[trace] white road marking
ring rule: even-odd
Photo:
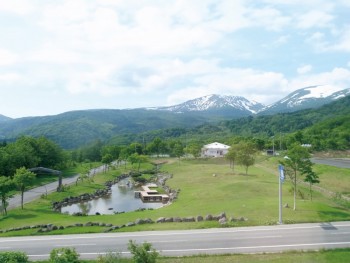
[[[206,251],[225,250],[231,250],[248,249],[267,248],[276,248],[291,247],[295,247],[314,246],[333,245],[350,245],[350,242],[335,242],[333,243],[319,243],[301,244],[297,244],[277,245],[272,245],[260,246],[240,247],[220,248],[213,248],[193,249],[189,249],[169,250],[163,250],[160,252],[181,252],[200,251]]]
[[[216,248],[204,248],[186,249],[164,250],[158,251],[159,253],[170,252],[194,252],[198,251],[199,252],[212,251],[233,250],[248,249],[269,248],[284,248],[291,247],[289,248],[308,247],[316,246],[333,245],[350,245],[350,242],[334,242],[330,243],[320,243],[298,244],[276,245],[256,246],[238,247]],[[108,253],[106,252],[101,252],[97,253],[95,252],[91,252],[89,253],[78,253],[82,256],[101,255]],[[48,254],[45,254],[41,255],[27,255],[30,257],[42,257],[49,256]],[[127,252],[119,252],[117,253],[124,254],[130,254],[130,252],[125,251]]]
[[[87,246],[95,246],[98,244],[63,244],[61,245],[53,245],[56,247],[72,247]]]

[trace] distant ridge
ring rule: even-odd
[[[154,109],[179,113],[194,112],[214,112],[218,113],[221,111],[228,113],[231,113],[232,117],[236,115],[247,115],[254,114],[261,110],[265,106],[262,104],[254,101],[250,101],[245,98],[241,96],[233,96],[212,94],[191,100],[185,102],[177,105],[165,107],[159,107]]]
[[[289,112],[310,108],[317,108],[324,105],[336,100],[344,97],[350,95],[350,88],[341,90],[329,85],[318,85],[316,86],[312,86],[299,89],[291,93],[282,99],[273,104],[266,107],[260,111],[260,114],[269,114]]]
[[[0,123],[3,122],[11,120],[11,118],[3,115],[1,113],[0,116]]]
[[[350,89],[339,90],[331,86],[312,86],[297,90],[272,105],[265,107],[260,103],[250,101],[240,96],[231,96],[214,94],[187,101],[175,106],[118,110],[114,109],[107,109],[85,110],[67,112],[57,115],[19,118],[15,119],[0,115],[0,140],[13,140],[22,135],[27,135],[35,137],[44,136],[52,140],[67,149],[77,148],[97,140],[106,141],[114,136],[123,134],[127,136],[156,130],[193,128],[206,124],[211,124],[215,128],[218,122],[223,120],[237,122],[238,118],[256,115],[269,115],[296,111],[308,108],[317,108],[349,95]]]

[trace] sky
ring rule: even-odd
[[[298,89],[316,85],[328,85],[336,90],[350,88],[350,1],[344,0],[141,0],[0,0],[0,114],[13,118],[52,115],[74,110],[95,109],[119,109],[176,105],[188,100],[211,94],[242,96],[250,100],[269,105]]]

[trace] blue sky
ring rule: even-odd
[[[258,1],[242,0],[123,0],[53,0],[49,1],[33,0],[0,0],[0,114],[14,118],[29,116],[52,115],[72,110],[106,108],[119,109],[173,105],[208,94],[236,95],[268,105],[277,101],[296,89],[314,85],[326,85],[335,90],[350,88],[350,0],[262,0]]]

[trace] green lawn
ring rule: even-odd
[[[163,263],[210,263],[214,262],[227,263],[237,262],[242,263],[253,263],[257,262],[262,263],[296,263],[294,262],[303,263],[345,263],[349,262],[350,254],[350,249],[348,248],[346,249],[324,250],[316,252],[304,252],[296,251],[281,253],[255,254],[241,254],[221,255],[217,255],[207,256],[207,255],[187,257],[174,258],[168,257],[160,257],[156,262]],[[120,262],[129,263],[134,262],[132,259],[122,258]],[[90,261],[86,260],[80,262],[89,263],[94,263],[98,261]],[[49,261],[39,261],[45,263]]]
[[[0,230],[30,225],[45,224],[52,224],[66,226],[76,223],[97,222],[102,222],[120,225],[134,221],[138,218],[150,218],[155,220],[160,217],[185,217],[210,214],[216,215],[224,211],[228,217],[245,217],[249,221],[241,222],[232,222],[228,226],[266,225],[275,224],[278,220],[278,190],[277,167],[278,161],[275,157],[269,159],[261,157],[255,166],[249,168],[247,176],[241,167],[236,167],[233,173],[225,159],[194,160],[185,160],[179,161],[171,158],[168,163],[162,167],[162,171],[173,174],[173,178],[169,179],[167,183],[172,189],[180,189],[178,199],[170,205],[159,209],[113,215],[90,216],[78,217],[58,213],[51,210],[51,202],[85,192],[92,192],[101,187],[105,181],[125,172],[124,167],[103,174],[95,175],[93,183],[84,181],[79,183],[77,187],[73,185],[63,193],[55,193],[34,202],[25,205],[24,210],[18,209],[10,210],[6,217],[0,217]],[[285,223],[312,222],[320,222],[350,220],[350,211],[349,206],[341,206],[332,199],[317,192],[313,196],[313,201],[308,200],[308,187],[300,187],[305,196],[305,200],[298,198],[296,212],[290,208],[283,208],[283,219]],[[193,223],[173,223],[140,225],[121,229],[117,231],[158,230],[169,229],[185,229],[215,227],[221,227],[217,222],[204,221]],[[348,178],[350,173],[349,169],[334,170],[337,176],[332,176],[331,167],[324,174],[320,174],[320,178],[324,177],[330,181],[326,185],[340,185],[344,178]],[[50,234],[60,234],[98,232],[104,231],[106,227],[74,227],[55,231]],[[293,197],[290,191],[291,185],[287,180],[283,186],[283,204],[288,203],[289,207],[293,207]],[[1,233],[0,236],[25,235],[38,235],[37,228],[19,231]],[[148,165],[142,169],[149,169]]]

